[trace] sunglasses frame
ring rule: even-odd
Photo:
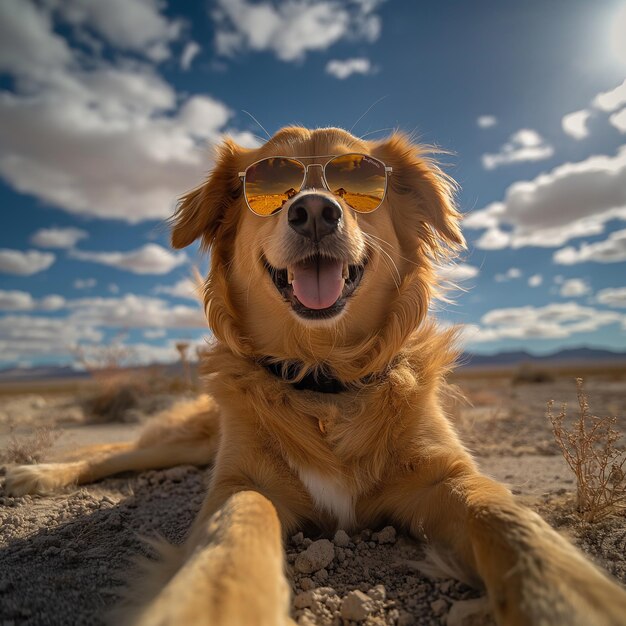
[[[245,188],[246,180],[246,175],[249,169],[265,160],[274,159],[285,159],[298,162],[303,168],[303,177],[297,193],[301,191],[308,174],[309,167],[321,167],[323,181],[328,191],[330,190],[326,177],[326,166],[336,158],[354,155],[361,156],[371,159],[379,163],[383,166],[385,173],[385,187],[380,202],[376,208],[369,211],[360,211],[352,207],[346,202],[351,209],[359,213],[366,214],[372,213],[378,209],[385,199],[388,187],[389,175],[393,173],[393,168],[387,165],[379,159],[365,153],[349,152],[344,154],[305,156],[277,156],[265,157],[250,164],[244,171],[237,173],[243,184],[244,198],[249,210],[255,215],[259,217],[273,217],[281,211],[283,207],[267,215],[262,215],[254,211],[249,204]],[[329,159],[323,164],[315,163],[307,165],[299,159]]]

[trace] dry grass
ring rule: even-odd
[[[626,477],[625,473],[626,455],[623,449],[616,445],[622,434],[616,429],[617,417],[598,417],[590,413],[589,404],[583,388],[583,379],[577,377],[576,381],[579,410],[578,416],[572,419],[569,428],[566,423],[566,404],[562,405],[558,416],[553,413],[553,401],[549,401],[547,414],[550,420],[556,442],[576,478],[577,486],[577,509],[583,520],[589,522],[594,522],[625,509],[626,505]]]
[[[194,378],[188,355],[190,343],[186,341],[180,341],[175,344],[179,354],[184,376],[166,376],[164,366],[138,367],[129,367],[135,356],[132,349],[124,344],[125,334],[120,334],[107,345],[97,344],[86,346],[77,346],[74,350],[77,359],[88,372],[95,383],[81,401],[89,422],[95,423],[130,422],[137,421],[137,413],[152,413],[161,409],[157,398],[164,394],[176,394],[194,390]]]
[[[511,382],[513,385],[522,384],[539,384],[553,382],[554,378],[553,374],[545,368],[538,367],[530,363],[521,363],[517,368],[513,374]]]
[[[0,464],[29,464],[38,463],[42,458],[44,453],[52,447],[61,434],[60,432],[46,426],[40,426],[34,430],[31,434],[18,437],[12,432],[8,443],[4,450],[0,450]]]

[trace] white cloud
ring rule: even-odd
[[[169,45],[181,35],[183,23],[179,20],[169,21],[161,12],[165,5],[161,0],[108,0],[104,2],[95,2],[88,0],[48,0],[48,5],[53,6],[59,18],[66,22],[89,32],[94,32],[115,48],[140,54],[153,61],[162,61],[170,57]]]
[[[130,361],[135,365],[148,365],[154,363],[170,363],[179,361],[180,357],[178,352],[175,347],[174,342],[169,342],[164,345],[157,345],[142,343],[133,343],[128,346],[130,354]],[[193,356],[193,350],[190,355]]]
[[[609,122],[622,133],[626,133],[626,107],[614,114],[609,117]]]
[[[218,7],[212,13],[216,28],[215,45],[219,54],[226,56],[233,56],[245,51],[270,51],[283,61],[298,61],[303,59],[309,51],[324,50],[343,39],[350,41],[363,40],[371,42],[377,39],[380,33],[381,21],[375,12],[382,0],[357,0],[345,3],[334,0],[285,0],[278,4],[267,2],[250,2],[246,0],[218,0]]]
[[[29,310],[34,308],[34,300],[30,294],[22,291],[14,290],[7,291],[3,290],[0,290],[0,310],[7,311]]]
[[[570,265],[587,262],[612,263],[626,261],[626,229],[611,233],[607,239],[594,243],[589,243],[583,242],[578,249],[572,246],[560,249],[554,253],[553,258],[555,263],[566,265]]]
[[[42,252],[34,250],[23,251],[8,249],[0,249],[0,272],[25,276],[34,274],[50,267],[54,263],[56,256],[52,253]]]
[[[64,39],[54,32],[49,14],[41,10],[27,0],[3,0],[0,4],[0,70],[5,71],[32,79],[37,78],[45,78],[48,73],[70,64],[72,54]]]
[[[0,2],[0,68],[13,79],[13,92],[0,91],[0,175],[12,187],[71,213],[124,220],[133,223],[148,219],[163,219],[172,213],[179,195],[199,182],[211,165],[206,145],[218,141],[232,113],[226,105],[208,96],[181,97],[148,64],[120,56],[120,47],[152,59],[164,57],[177,26],[163,16],[153,19],[163,8],[163,3],[150,0],[114,0],[121,7],[118,14],[108,3],[48,0],[58,8],[50,14],[45,5],[25,0]],[[74,50],[55,30],[51,14],[100,35],[117,48],[114,55],[90,53],[88,49]],[[125,27],[117,23],[126,19]]]
[[[525,246],[556,247],[573,238],[603,233],[606,222],[612,219],[626,219],[626,187],[622,182],[626,177],[626,146],[622,146],[615,157],[602,155],[592,156],[578,163],[566,163],[532,180],[513,183],[507,190],[503,201],[492,203],[486,207],[467,216],[464,221],[464,226],[471,229],[488,229],[476,243],[479,248],[489,249],[518,248]]]
[[[482,316],[480,326],[473,326],[467,334],[470,343],[479,343],[507,339],[560,339],[569,337],[575,334],[591,332],[609,324],[623,322],[626,318],[619,313],[599,310],[591,307],[585,307],[573,302],[568,302],[538,307],[529,306],[493,310]]]
[[[554,152],[553,147],[547,144],[541,135],[532,129],[521,129],[512,135],[507,143],[503,145],[498,153],[492,154],[484,154],[482,158],[483,166],[487,169],[493,169],[500,166],[519,162],[543,160],[552,156]]]
[[[48,248],[58,248],[65,249],[74,247],[78,241],[88,237],[88,232],[74,227],[60,228],[52,227],[50,228],[44,228],[40,229],[33,234],[30,239],[31,244],[39,247]]]
[[[64,308],[66,304],[66,300],[62,296],[54,294],[46,296],[37,300],[29,293],[17,290],[0,290],[0,310],[5,311],[25,311],[38,310],[49,311],[58,310]]]
[[[593,106],[605,112],[611,112],[626,104],[626,79],[620,85],[613,89],[606,92],[601,93],[596,96],[592,102]]]
[[[445,281],[449,281],[454,283],[464,281],[479,276],[479,268],[466,263],[459,263],[457,264],[446,265],[439,268],[437,272],[440,279]]]
[[[539,274],[536,274],[531,276],[528,280],[528,284],[529,286],[534,288],[540,286],[543,282],[543,276]]]
[[[564,280],[562,284],[559,292],[562,297],[580,297],[587,294],[591,291],[590,287],[585,280],[576,278]]]
[[[339,60],[332,60],[328,62],[325,69],[327,73],[339,79],[345,79],[354,74],[359,74],[366,75],[371,73],[373,68],[369,59],[365,58],[351,58],[353,59]]]
[[[81,290],[82,289],[90,289],[96,286],[97,282],[96,279],[90,278],[85,279],[76,279],[73,284],[73,288]]]
[[[481,128],[489,128],[495,126],[497,123],[497,118],[492,115],[484,115],[478,117],[476,121],[477,125]]]
[[[73,323],[68,323],[67,318],[57,318],[28,315],[8,315],[0,319],[0,361],[13,363],[27,357],[40,357],[50,355],[58,355],[69,354],[71,347],[81,341],[92,341],[97,342],[103,340],[103,332],[92,327]]]
[[[185,47],[181,56],[180,63],[182,69],[187,71],[190,67],[194,59],[201,51],[201,47],[194,41],[192,41],[187,43]]]
[[[609,288],[603,289],[597,292],[596,297],[597,302],[609,306],[613,307],[626,308],[626,287],[622,287],[618,288]]]
[[[505,273],[499,273],[494,276],[494,280],[497,282],[507,282],[507,281],[520,278],[522,275],[521,269],[513,267],[508,269]]]
[[[587,127],[587,123],[591,115],[590,111],[584,109],[565,115],[562,119],[562,127],[564,132],[576,139],[580,140],[589,136],[589,131]]]
[[[196,306],[177,305],[173,306],[163,299],[127,294],[121,297],[102,297],[84,298],[68,301],[67,305],[72,312],[70,318],[72,322],[97,327],[142,328],[206,328],[206,320],[199,302]]]
[[[37,312],[64,309],[63,316],[48,317],[42,314],[12,314],[0,318],[0,362],[15,362],[30,357],[55,356],[73,360],[74,352],[73,347],[80,343],[89,342],[101,344],[105,336],[102,329],[142,329],[146,338],[158,339],[164,337],[167,329],[185,329],[186,333],[206,330],[206,320],[199,302],[195,306],[173,305],[162,299],[128,294],[121,297],[95,297],[66,300],[56,294],[37,299],[24,292],[12,291],[0,291],[0,309],[16,312],[20,311]],[[176,351],[171,359],[164,356],[173,346],[145,346],[141,344],[130,344],[134,362],[176,360]]]
[[[157,339],[165,337],[167,333],[165,329],[151,329],[143,332],[143,336],[147,339]]]
[[[198,293],[198,286],[190,278],[185,278],[172,285],[164,285],[158,286],[154,289],[154,293],[158,294],[162,293],[181,298],[184,298],[196,301],[200,300]]]
[[[187,261],[187,257],[183,252],[173,253],[157,244],[149,243],[135,250],[127,252],[94,252],[78,250],[71,250],[69,256],[78,260],[89,261],[119,268],[138,274],[165,274]]]
[[[52,311],[62,309],[66,307],[67,302],[63,296],[53,294],[44,297],[38,301],[38,308],[45,311]]]

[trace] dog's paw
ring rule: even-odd
[[[22,496],[32,494],[46,495],[60,490],[74,483],[77,477],[76,464],[72,463],[46,463],[48,464],[24,465],[19,465],[6,468],[4,488],[6,494],[10,496]]]

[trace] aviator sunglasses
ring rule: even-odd
[[[321,185],[337,197],[342,199],[354,210],[361,213],[369,213],[377,209],[383,202],[387,188],[388,176],[393,170],[376,158],[360,153],[309,157],[271,157],[262,159],[252,164],[243,172],[238,173],[244,185],[244,195],[248,206],[254,214],[265,217],[273,215],[282,209],[285,203],[303,189],[311,168],[320,168]],[[312,164],[306,165],[299,159],[323,159],[330,158],[325,164]],[[306,188],[313,188],[313,185],[307,184]]]

